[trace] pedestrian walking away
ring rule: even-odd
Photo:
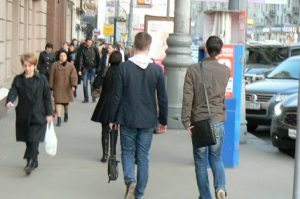
[[[53,46],[52,43],[47,43],[44,51],[40,53],[38,61],[37,68],[39,72],[40,73],[45,75],[48,81],[49,81],[50,72],[51,66],[56,60],[55,55],[52,51],[53,50]]]
[[[225,199],[226,195],[225,172],[222,160],[222,147],[225,134],[224,129],[224,123],[226,110],[225,107],[225,92],[231,70],[225,65],[218,63],[216,57],[220,54],[223,44],[222,40],[216,36],[210,36],[206,43],[206,50],[208,57],[203,60],[202,65],[204,79],[201,77],[200,63],[190,66],[187,70],[184,82],[183,94],[182,111],[181,115],[183,124],[190,135],[192,135],[193,123],[199,121],[210,119],[213,121],[213,126],[217,142],[215,145],[204,147],[193,146],[193,152],[196,176],[198,188],[200,194],[199,199],[212,199],[211,195],[207,168],[209,163],[213,173],[215,194],[217,199]],[[206,85],[207,95],[211,113],[209,115],[205,94],[204,85]]]
[[[93,45],[93,43],[92,39],[88,38],[86,40],[86,45],[82,47],[81,51],[80,52],[80,69],[79,73],[80,77],[82,74],[83,78],[83,86],[84,98],[83,103],[85,103],[89,102],[88,85],[89,81],[90,82],[91,92],[92,94],[92,84],[95,78],[96,72],[97,71],[101,71],[101,69],[99,69],[100,65],[100,58],[99,51],[97,47]],[[95,102],[97,98],[92,97],[92,101]]]
[[[116,81],[118,81],[117,75],[118,67],[122,60],[122,56],[120,52],[118,51],[113,51],[109,58],[109,63],[110,65],[105,75],[99,100],[92,116],[92,121],[98,122],[102,123],[102,154],[101,162],[107,162],[109,150],[109,131],[110,133],[109,125],[109,121],[113,120],[113,116],[112,112],[113,108],[112,105],[113,97],[115,89]],[[114,149],[116,150],[115,148],[117,140],[117,133],[115,137]]]
[[[73,102],[73,94],[76,88],[78,81],[77,72],[74,65],[72,63],[68,62],[67,61],[67,52],[63,50],[62,49],[59,53],[59,61],[55,62],[52,66],[51,69],[49,85],[53,95],[55,106],[55,111],[57,115],[57,122],[56,126],[61,126],[62,107],[63,109],[64,107],[64,122],[67,122],[69,117],[69,110],[68,105],[72,100]]]
[[[16,140],[21,141],[26,143],[26,148],[24,158],[28,161],[24,169],[28,175],[36,168],[38,167],[39,142],[43,142],[46,131],[47,123],[52,121],[53,108],[52,108],[50,91],[46,77],[35,70],[37,59],[34,54],[25,54],[21,56],[21,61],[24,71],[22,74],[16,76],[14,79],[6,101],[6,108],[10,108],[14,107],[14,102],[18,97],[18,104],[16,107]]]
[[[134,56],[128,61],[121,63],[118,68],[118,79],[116,82],[116,88],[113,101],[113,120],[110,121],[110,128],[115,128],[116,124],[120,124],[121,154],[124,177],[126,188],[125,199],[138,199],[143,198],[147,184],[149,173],[149,163],[152,138],[158,123],[160,124],[158,131],[161,133],[166,132],[168,104],[163,72],[162,68],[158,65],[153,63],[148,55],[152,39],[148,33],[140,32],[135,36],[134,47]],[[137,179],[135,176],[135,161],[137,164]],[[159,107],[157,111],[157,100]],[[159,115],[157,116],[158,111]]]

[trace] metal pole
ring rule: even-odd
[[[127,41],[126,48],[128,49],[132,48],[133,42],[133,16],[134,4],[134,0],[130,0],[130,8],[129,12],[128,25],[128,30]]]
[[[119,0],[115,0],[115,10],[114,25],[114,44],[117,44],[117,23],[119,16]]]
[[[299,138],[300,126],[300,90],[298,86],[298,101],[297,118],[297,136],[296,141],[295,158],[294,176],[293,194],[293,199],[300,199],[300,184],[299,180],[300,170],[300,142]],[[299,86],[300,84],[300,73],[299,75]]]
[[[295,158],[294,176],[293,197],[293,199],[299,199],[300,197],[300,187],[299,179],[300,172],[299,174],[300,168],[300,158],[299,160],[300,152],[300,144],[299,135],[298,137],[300,130],[300,90],[298,87],[298,101],[297,118],[297,136],[296,141]],[[299,86],[300,84],[300,74],[299,76]]]
[[[167,17],[170,17],[170,0],[167,0]]]
[[[297,22],[298,28],[297,26],[298,32],[297,30],[298,34],[298,42],[300,42],[300,3],[298,0],[298,24]]]
[[[231,10],[238,10],[239,8],[239,0],[229,0],[228,9]]]

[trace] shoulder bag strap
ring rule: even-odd
[[[204,75],[204,71],[203,67],[202,62],[198,63],[200,64],[200,71],[203,85],[205,94],[206,102],[208,110],[209,116],[210,117],[211,117],[211,113],[209,103],[207,91],[206,83]]]

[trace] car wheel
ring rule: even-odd
[[[258,125],[252,124],[247,124],[247,130],[248,132],[252,132],[255,131]]]

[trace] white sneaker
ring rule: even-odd
[[[136,184],[135,183],[131,183],[131,184],[127,186],[126,194],[125,195],[125,199],[135,199],[135,188]]]
[[[225,199],[226,197],[226,192],[223,190],[222,189],[218,189],[216,192],[216,198],[219,199]]]

